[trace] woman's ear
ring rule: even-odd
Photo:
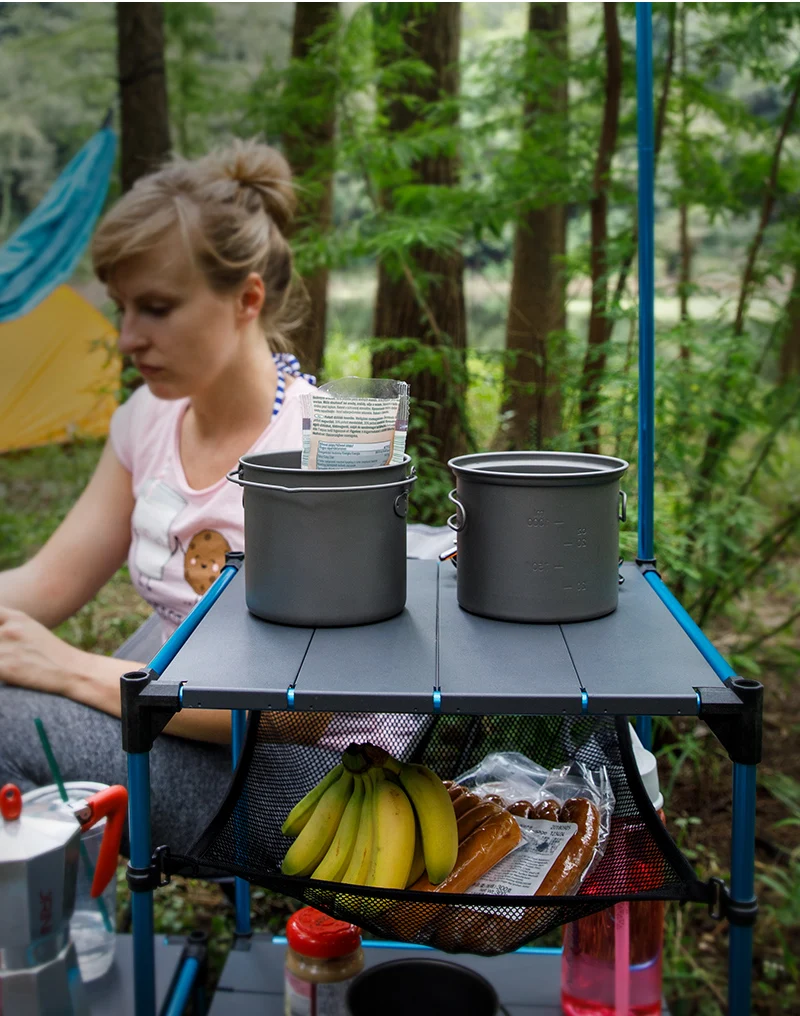
[[[237,320],[244,324],[259,318],[265,300],[265,288],[263,280],[257,272],[251,272],[242,285],[237,296],[236,305]]]

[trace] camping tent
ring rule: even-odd
[[[119,362],[113,354],[117,332],[101,313],[69,287],[61,286],[26,316],[0,324],[0,452],[69,440],[76,435],[101,436],[107,434],[110,418],[117,404],[115,393],[119,383]]]
[[[69,279],[85,249],[106,196],[116,145],[114,133],[105,125],[69,163],[38,207],[0,249],[0,452],[67,440],[79,434],[98,436],[107,433],[109,420],[116,404],[115,393],[119,383],[119,362],[114,353],[116,329],[99,311],[63,283]]]

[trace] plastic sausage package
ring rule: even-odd
[[[460,822],[468,822],[466,815],[478,805],[493,804],[514,815],[521,833],[515,846],[487,869],[486,864],[497,851],[490,837],[485,835],[483,873],[465,891],[471,894],[507,896],[571,895],[577,892],[589,873],[602,858],[609,836],[614,797],[605,767],[593,771],[575,761],[560,769],[548,770],[518,752],[490,753],[477,766],[453,780],[454,807]]]

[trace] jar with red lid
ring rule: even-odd
[[[285,1016],[346,1016],[346,994],[351,981],[363,969],[364,963],[360,929],[354,925],[336,920],[310,907],[305,907],[293,914],[287,925],[286,934],[288,944],[285,968]]]

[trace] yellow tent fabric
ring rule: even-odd
[[[120,362],[115,353],[117,330],[101,313],[69,287],[61,286],[31,312],[20,318],[0,324],[0,452],[65,441],[77,436],[102,436],[107,434],[110,418],[116,406],[115,393],[119,386]]]

